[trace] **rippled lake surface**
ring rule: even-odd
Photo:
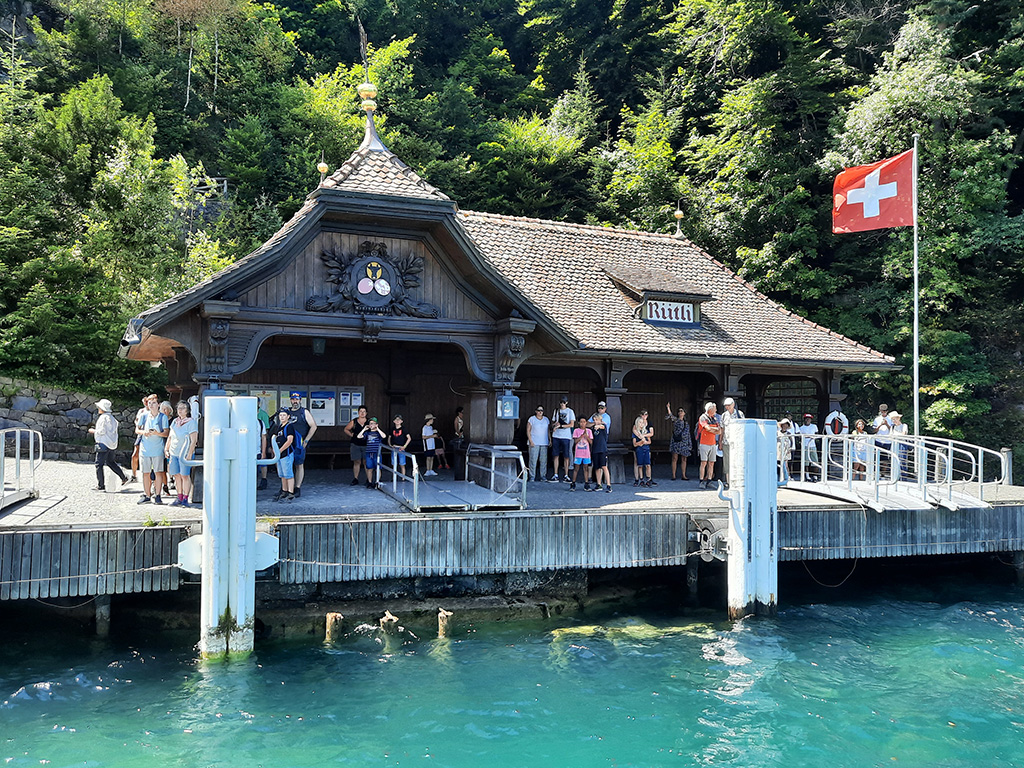
[[[23,636],[0,645],[0,757],[7,766],[374,766],[415,765],[499,768],[506,766],[1024,766],[1024,601],[1015,589],[989,587],[968,599],[900,599],[893,595],[838,604],[812,602],[784,609],[776,619],[735,622],[646,614],[547,623],[458,626],[453,640],[439,640],[416,627],[392,640],[365,626],[334,647],[311,643],[263,643],[249,660],[225,665],[200,665],[181,635],[145,645],[71,637],[31,641]]]

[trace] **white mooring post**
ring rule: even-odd
[[[776,439],[778,423],[772,420],[742,419],[733,421],[727,426],[731,464],[729,470],[730,489],[719,495],[730,503],[728,535],[728,611],[730,618],[740,618],[749,614],[774,615],[777,610],[777,532],[778,528],[777,497],[778,484]]]
[[[257,421],[257,399],[253,397],[226,397],[208,396],[205,401],[204,460],[189,464],[204,466],[202,536],[189,538],[179,546],[179,559],[184,569],[202,573],[199,653],[205,659],[219,659],[250,654],[254,645],[255,574],[257,570],[268,567],[278,560],[277,539],[267,534],[256,535],[256,468],[258,464],[271,464],[274,460],[256,461],[259,450],[259,427]]]

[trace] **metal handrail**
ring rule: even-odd
[[[794,439],[802,442],[795,479],[802,481],[813,480],[815,475],[830,485],[841,484],[849,491],[854,491],[853,483],[862,480],[869,483],[876,502],[882,494],[882,488],[889,487],[927,502],[953,503],[954,488],[971,489],[979,500],[984,501],[986,485],[1004,484],[1008,482],[1008,461],[1005,455],[991,449],[951,439],[908,435],[867,435],[864,477],[855,477],[853,469],[854,447],[859,442],[855,433],[840,436],[794,434]],[[986,456],[998,466],[997,477],[991,481],[985,481]],[[818,462],[810,462],[807,446],[813,444],[818,455]],[[886,462],[890,469],[884,474]],[[879,442],[888,443],[889,447],[882,446]]]
[[[388,464],[383,461],[378,461],[378,468],[392,473],[391,483],[392,487],[392,493],[397,496],[399,480],[412,483],[412,503],[414,509],[419,509],[419,482],[420,478],[419,467],[415,454],[407,449],[404,451],[382,442],[380,448],[391,452],[391,460]],[[399,453],[405,453],[407,459],[411,461],[411,477],[402,473],[397,470],[398,465],[397,460]]]
[[[8,479],[6,474],[7,454],[9,438],[13,437],[14,447],[13,455],[14,463],[14,491],[18,493],[24,490],[22,484],[22,463],[27,461],[29,478],[28,492],[32,495],[36,496],[35,473],[36,469],[41,465],[43,458],[43,435],[40,431],[19,427],[0,429],[0,498],[6,489]],[[26,458],[22,454],[22,446],[26,441],[28,445]]]
[[[526,508],[527,479],[528,475],[526,464],[521,451],[515,446],[511,445],[507,446],[469,443],[466,449],[466,461],[465,482],[470,483],[470,468],[476,468],[488,473],[488,487],[490,491],[504,495],[517,486],[521,488],[518,497],[522,507]],[[507,472],[499,469],[497,463],[498,459],[508,459],[518,464],[519,472]],[[482,464],[474,463],[471,458],[474,452],[485,454],[489,455],[489,464]],[[495,481],[498,477],[509,481],[506,489],[500,492],[495,490]]]

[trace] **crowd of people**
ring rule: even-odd
[[[135,416],[130,478],[125,475],[113,457],[118,444],[118,429],[109,399],[97,401],[97,424],[89,430],[96,442],[96,490],[105,491],[105,469],[111,469],[124,486],[143,480],[138,504],[164,504],[163,496],[175,495],[172,506],[190,506],[191,476],[186,460],[191,460],[198,444],[198,398],[182,399],[174,406],[150,393]],[[613,492],[607,457],[612,424],[606,402],[599,401],[591,415],[578,417],[564,395],[550,418],[540,404],[525,424],[528,447],[527,474],[531,481],[566,484],[574,492],[582,478],[582,490]],[[343,430],[349,441],[353,486],[381,487],[383,446],[388,448],[396,473],[406,477],[413,450],[423,455],[422,475],[428,478],[450,468],[445,441],[436,425],[436,415],[427,412],[417,436],[397,414],[387,429],[362,405]],[[716,402],[707,402],[692,429],[685,409],[666,404],[671,480],[688,480],[687,466],[695,451],[699,489],[709,489],[717,476],[729,487],[729,447],[727,425],[745,417],[731,397],[726,397],[720,414]],[[276,467],[281,486],[273,501],[291,501],[301,496],[307,448],[318,428],[311,412],[301,404],[305,393],[291,391],[288,404],[271,417],[259,400],[260,458],[277,457]],[[869,444],[878,445],[884,466],[906,466],[906,443],[892,451],[893,439],[908,432],[900,414],[883,403],[870,423],[857,418],[851,434],[849,420],[839,406],[825,418],[824,435],[852,435],[851,462],[854,480],[866,478]],[[788,415],[778,422],[777,447],[780,478],[788,480],[793,462],[802,454],[801,464],[814,480],[822,476],[814,414],[806,413],[797,427]],[[654,487],[651,453],[655,430],[645,409],[634,418],[630,435],[633,458],[633,487]],[[460,448],[464,438],[464,408],[458,407],[452,422],[452,448]],[[257,488],[264,491],[269,486],[266,465],[260,469]]]
[[[123,486],[138,482],[141,473],[142,491],[138,503],[163,505],[163,496],[170,496],[173,488],[175,499],[170,502],[171,506],[190,506],[191,471],[184,461],[191,460],[198,443],[198,424],[192,413],[197,400],[180,400],[174,409],[169,401],[162,402],[155,393],[142,398],[142,406],[137,412],[133,423],[135,436],[131,458],[131,476],[127,477],[114,458],[119,439],[117,422],[112,412],[112,403],[107,399],[101,399],[96,404],[98,415],[96,425],[88,430],[93,435],[96,447],[96,491],[106,492],[105,469],[113,471]]]
[[[606,402],[599,401],[591,417],[577,417],[566,396],[560,399],[558,407],[550,419],[539,404],[525,426],[528,448],[527,474],[531,481],[566,482],[570,491],[576,490],[581,470],[583,475],[583,490],[612,492],[612,487],[608,465],[608,443],[612,425]],[[731,419],[744,417],[732,398],[725,398],[723,415],[718,416],[716,403],[708,403],[692,435],[685,409],[672,410],[671,403],[666,404],[666,420],[671,422],[669,446],[672,480],[680,479],[687,480],[687,464],[696,440],[699,463],[699,488],[707,488],[715,474],[715,464],[719,457],[727,456],[728,443],[723,430]],[[653,478],[651,453],[655,432],[647,411],[643,409],[633,420],[630,436],[633,459],[633,487],[651,487],[659,485]],[[552,474],[547,474],[549,450],[551,454]]]
[[[382,461],[392,461],[383,455],[386,445],[398,475],[406,476],[410,465],[409,454],[421,446],[424,457],[423,477],[438,477],[437,469],[450,470],[445,441],[436,427],[436,415],[426,413],[416,442],[402,415],[395,415],[389,428],[382,426],[378,417],[370,415],[366,406],[358,406],[356,415],[342,428],[349,441],[349,454],[352,464],[351,486],[363,484],[369,489],[379,488],[383,480]],[[276,442],[280,456],[277,467],[282,486],[273,501],[290,501],[300,497],[307,449],[318,428],[310,411],[301,404],[304,393],[296,391],[290,393],[289,407],[279,410],[273,422],[261,407],[260,419],[266,428],[261,438],[262,447],[261,456],[269,457],[275,455],[270,441]],[[455,447],[464,437],[464,408],[458,407],[452,423]],[[266,470],[264,466],[258,488],[267,489]]]
[[[855,419],[851,433],[849,419],[838,406],[825,419],[823,434],[828,437],[851,435],[850,458],[852,480],[866,480],[868,475],[869,446],[877,446],[880,473],[898,479],[907,472],[910,449],[908,442],[898,439],[908,434],[908,426],[902,422],[902,414],[881,403],[878,408],[878,413],[869,421],[862,418]],[[794,427],[791,417],[785,417],[778,422],[777,449],[780,479],[788,480],[796,468],[803,466],[804,478],[813,481],[822,479],[822,463],[827,457],[830,473],[838,472],[842,464],[842,444],[837,442],[829,447],[830,457],[819,456],[818,428],[811,413],[804,413],[802,425]]]

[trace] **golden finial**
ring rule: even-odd
[[[322,183],[329,169],[329,167],[325,161],[324,153],[322,152],[320,161],[317,165],[317,169],[320,175]]]
[[[673,215],[676,220],[676,230],[674,237],[680,239],[684,239],[685,237],[681,229],[681,219],[683,218],[684,214],[681,208],[681,198],[677,203],[677,207]]]
[[[377,89],[375,85],[369,82],[365,82],[357,87],[357,91],[362,99],[361,108],[368,113],[373,113],[376,109],[377,105],[375,99],[377,93]]]

